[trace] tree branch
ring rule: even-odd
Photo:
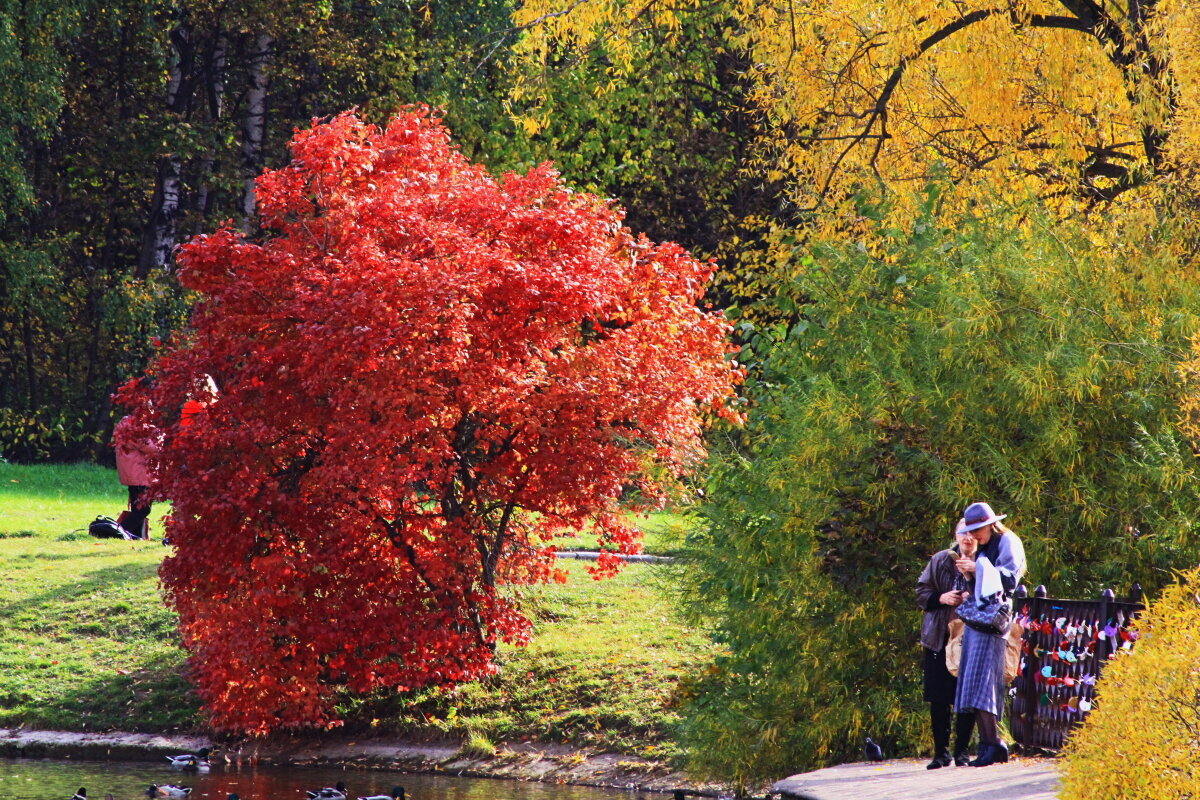
[[[1035,28],[1073,30],[1093,37],[1103,44],[1109,59],[1125,76],[1127,98],[1135,107],[1138,102],[1136,86],[1141,79],[1161,80],[1168,70],[1167,62],[1156,54],[1140,25],[1136,47],[1130,47],[1129,37],[1105,9],[1091,0],[1059,0],[1072,15],[1034,14],[1021,19],[1006,8],[977,9],[945,25],[924,38],[912,53],[902,58],[891,71],[871,106],[856,116],[866,120],[858,131],[843,135],[805,137],[811,142],[847,140],[823,179],[814,204],[805,211],[813,211],[823,203],[841,166],[853,150],[872,140],[874,144],[868,163],[878,179],[882,180],[877,167],[877,162],[885,140],[890,138],[887,129],[888,107],[910,64],[935,46],[968,27],[1002,13],[1010,13],[1015,24],[1026,24]],[[1116,145],[1105,152],[1095,149],[1085,168],[1085,177],[1105,176],[1117,179],[1118,185],[1102,188],[1087,186],[1086,193],[1095,198],[1109,199],[1142,183],[1131,169],[1104,161],[1104,157],[1128,159],[1129,155],[1115,152]],[[1142,145],[1151,166],[1158,170],[1169,133],[1151,122],[1142,127]],[[1173,87],[1168,98],[1171,109],[1175,107]],[[838,82],[845,76],[844,66],[838,75]],[[1139,16],[1133,20],[1135,24],[1143,19],[1138,5]]]
[[[821,204],[827,195],[833,179],[842,163],[852,150],[870,137],[877,122],[886,121],[886,109],[909,64],[925,52],[959,31],[1001,12],[997,9],[980,9],[963,16],[931,34],[919,43],[915,53],[900,60],[883,86],[873,106],[867,113],[867,120],[859,134],[855,135],[838,156],[826,176],[813,209]],[[881,149],[886,130],[880,133],[872,158],[872,167]]]
[[[402,517],[398,517],[394,520],[389,520],[376,513],[375,520],[384,527],[388,537],[392,544],[402,552],[410,565],[429,591],[435,595],[440,593],[439,588],[432,582],[419,562],[415,550],[404,536],[404,523]]]

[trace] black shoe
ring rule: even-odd
[[[971,759],[969,754],[966,750],[954,754],[953,761],[956,767],[960,767],[969,765]]]
[[[949,766],[952,762],[952,758],[947,752],[934,757],[932,761],[927,765],[926,769],[931,770]]]
[[[1007,747],[1001,743],[985,743],[981,745],[979,757],[969,763],[971,767],[982,767],[989,766],[996,763],[1007,763],[1009,754]]]

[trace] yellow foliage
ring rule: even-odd
[[[1085,724],[1072,735],[1066,749],[1061,800],[1090,800],[1101,795],[1108,800],[1167,800],[1200,797],[1200,581],[1200,568],[1187,572],[1153,604],[1139,622],[1141,637],[1133,651],[1123,652],[1107,666],[1097,686],[1097,705]]]
[[[1188,359],[1180,364],[1178,371],[1182,384],[1187,389],[1181,400],[1181,414],[1180,427],[1183,433],[1194,443],[1200,443],[1200,334],[1192,337],[1192,348]]]
[[[752,167],[768,177],[787,174],[799,208],[834,207],[864,186],[886,189],[901,201],[893,207],[903,213],[932,175],[946,175],[959,184],[967,199],[991,195],[1007,201],[1036,193],[1068,209],[1122,195],[1160,176],[1188,171],[1200,152],[1200,4],[1193,0],[1146,3],[1021,0],[999,3],[976,0],[766,0],[727,0],[716,9],[710,0],[524,0],[514,21],[526,31],[518,49],[525,57],[546,64],[562,58],[564,50],[602,47],[618,75],[637,74],[637,42],[649,29],[669,43],[689,15],[726,15],[728,47],[749,55],[752,100],[769,124]]]

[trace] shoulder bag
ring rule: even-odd
[[[1024,629],[1020,623],[1013,621],[1006,635],[1005,670],[1005,684],[1011,683],[1020,673],[1021,658]],[[963,636],[965,625],[960,619],[956,618],[949,622],[949,637],[946,649],[946,666],[951,675],[958,676],[961,659]]]
[[[966,625],[980,632],[995,635],[1006,635],[1012,622],[1012,603],[1000,592],[977,601],[969,599],[957,607],[957,613]]]

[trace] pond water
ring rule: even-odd
[[[394,786],[403,786],[411,800],[636,800],[638,794],[615,790],[488,779],[474,779],[423,775],[377,770],[345,770],[333,768],[238,767],[214,765],[208,774],[184,773],[164,762],[103,762],[64,760],[0,759],[0,800],[69,800],[80,787],[86,787],[88,800],[103,800],[108,792],[117,800],[143,800],[150,784],[176,784],[193,788],[188,800],[225,800],[230,793],[237,793],[242,800],[307,800],[307,790],[318,789],[344,781],[350,798],[389,793]]]

